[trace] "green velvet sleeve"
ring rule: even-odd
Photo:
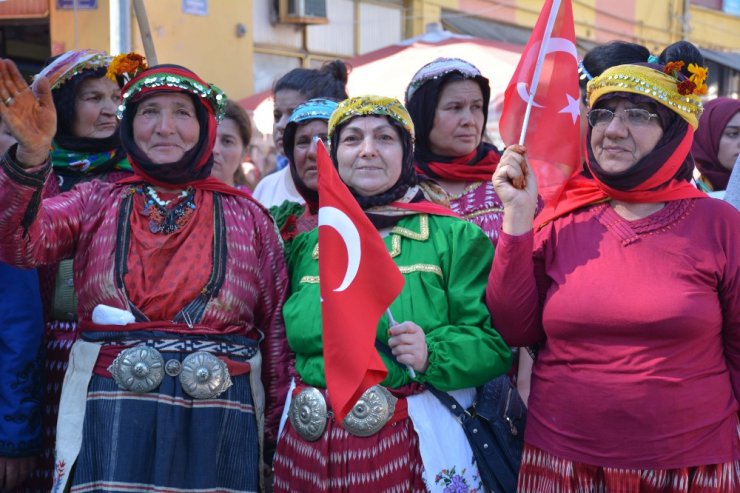
[[[384,241],[405,279],[404,289],[390,307],[396,322],[413,321],[425,331],[429,350],[429,365],[426,372],[417,374],[416,381],[429,382],[443,390],[457,389],[479,385],[508,370],[511,363],[511,351],[491,325],[490,317],[483,300],[493,254],[491,242],[477,226],[455,218],[434,216],[424,219],[418,215],[403,219]],[[302,251],[300,255],[292,255],[288,261],[291,283],[291,294],[283,308],[289,344],[296,355],[296,369],[306,384],[323,387],[325,383],[322,349],[320,296],[318,280],[318,261],[313,255],[318,233],[314,230],[297,236],[293,241],[293,249]],[[389,372],[383,384],[397,388],[412,381],[407,370],[382,355]],[[385,314],[378,323],[377,337],[387,343],[388,320]],[[346,330],[352,330],[353,324],[349,319]]]
[[[451,390],[479,385],[507,371],[511,364],[511,350],[491,325],[490,315],[484,303],[485,290],[493,256],[493,245],[478,226],[463,221],[445,217],[430,217],[430,242],[434,247],[432,251],[442,272],[441,276],[427,275],[415,282],[414,273],[405,275],[410,296],[400,297],[392,307],[396,321],[410,320],[420,325],[425,332],[429,352],[428,367],[424,373],[417,373],[416,381],[430,383],[442,390]],[[408,371],[391,362],[387,362],[390,371],[386,383],[393,388],[409,380]],[[417,261],[426,258],[419,252],[401,252],[398,263],[409,257]],[[433,257],[420,266],[433,264]],[[381,322],[387,328],[385,317]]]

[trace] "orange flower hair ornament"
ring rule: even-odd
[[[707,91],[706,80],[708,72],[708,68],[692,63],[688,65],[687,70],[691,75],[688,79],[680,80],[679,75],[685,64],[683,61],[674,61],[666,64],[663,70],[666,74],[678,79],[677,86],[679,94],[684,95],[688,95],[692,94],[699,95],[706,95]]]
[[[116,82],[118,77],[123,77],[128,80],[132,79],[144,70],[148,68],[144,56],[133,52],[126,54],[120,54],[114,57],[110,64],[106,73],[106,77]]]

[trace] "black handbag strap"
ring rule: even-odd
[[[457,400],[448,393],[440,390],[426,381],[425,385],[428,391],[454,415],[461,425],[468,439],[470,440],[469,431],[466,426],[468,419],[473,417]],[[492,491],[497,492],[501,491],[506,492],[512,492],[516,490],[517,479],[516,474],[507,477],[497,477],[494,481],[498,482],[495,486],[490,484],[485,485]],[[487,455],[488,460],[492,463],[494,469],[500,471],[506,471],[509,467],[505,459],[495,452],[492,446],[490,451]],[[400,367],[405,368],[396,358],[387,344],[376,338],[375,342],[375,346],[377,350],[385,355]]]

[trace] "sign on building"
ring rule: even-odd
[[[187,14],[204,16],[208,16],[208,0],[182,0],[182,9],[183,13]]]

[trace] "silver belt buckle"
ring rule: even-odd
[[[351,410],[344,419],[342,425],[348,432],[356,436],[363,437],[371,436],[381,430],[386,423],[390,420],[394,413],[396,403],[398,399],[394,396],[384,387],[380,385],[376,385],[367,389],[358,400]]]
[[[325,399],[319,390],[313,387],[306,387],[299,392],[291,401],[288,414],[292,426],[302,438],[308,441],[314,441],[321,437],[326,427],[328,413]]]
[[[160,385],[164,376],[164,359],[156,349],[146,346],[138,346],[123,350],[118,355],[108,369],[114,380],[122,389],[137,393],[144,393],[149,392]]]
[[[394,414],[397,398],[383,386],[377,385],[366,390],[347,415],[342,424],[343,428],[351,434],[361,437],[367,437],[379,432]],[[314,387],[305,387],[291,401],[288,416],[293,427],[301,437],[308,441],[314,441],[320,438],[325,430],[327,421],[328,413],[326,402],[322,393]]]
[[[217,397],[232,385],[227,365],[221,360],[212,354],[204,351],[199,351],[189,355],[182,361],[179,379],[184,390],[187,394],[196,399],[212,399]]]

